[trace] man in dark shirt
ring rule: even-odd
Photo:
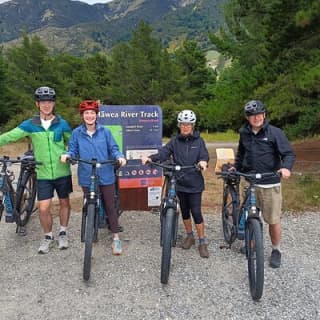
[[[266,118],[266,109],[263,103],[258,100],[252,100],[245,105],[244,110],[247,122],[240,130],[240,139],[235,164],[236,169],[243,172],[253,172],[262,173],[278,171],[283,179],[287,179],[290,177],[292,168],[295,160],[295,156],[291,146],[282,130],[269,124]],[[280,177],[262,179],[256,187],[257,197],[257,201],[263,215],[264,220],[269,224],[269,230],[272,246],[272,250],[270,262],[270,266],[274,268],[279,268],[281,264],[281,254],[280,250],[281,232],[281,220],[282,198]]]

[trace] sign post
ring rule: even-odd
[[[127,159],[127,165],[120,169],[119,175],[120,177],[119,181],[121,205],[121,210],[148,210],[152,207],[159,206],[160,204],[162,180],[162,171],[157,168],[153,168],[141,165],[141,160],[142,156],[148,156],[157,152],[162,145],[162,111],[160,107],[155,105],[101,105],[98,118],[100,124],[108,127],[111,131],[120,149]]]

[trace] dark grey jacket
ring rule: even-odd
[[[281,129],[271,125],[270,125],[266,119],[263,128],[256,134],[252,131],[251,127],[248,123],[240,129],[240,139],[235,164],[236,169],[243,172],[252,172],[263,173],[276,171],[281,168],[285,168],[292,170],[295,160],[295,155],[289,142],[285,135]],[[280,182],[280,178],[276,177],[277,178],[265,178],[258,184],[271,184]]]
[[[158,153],[149,157],[155,162],[158,161],[162,162],[168,160],[172,157],[173,163],[180,165],[191,165],[196,164],[200,161],[209,161],[209,154],[204,141],[196,130],[191,136],[185,137],[180,134],[178,134],[174,137],[163,147],[159,149]],[[178,174],[177,191],[191,193],[203,192],[204,188],[204,179],[201,172],[193,169],[188,170],[183,170]]]

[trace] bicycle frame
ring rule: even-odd
[[[15,191],[12,183],[15,177],[13,171],[11,171],[7,168],[12,165],[10,164],[21,162],[16,159],[11,159],[5,155],[3,158],[0,158],[0,162],[2,162],[2,166],[0,174],[0,220],[1,220],[4,207],[6,210],[5,222],[10,223],[15,222]]]
[[[99,178],[97,173],[97,169],[103,165],[107,164],[118,165],[118,161],[112,160],[99,161],[96,159],[88,160],[77,158],[71,158],[68,160],[72,163],[81,162],[90,165],[91,167],[90,183],[88,188],[88,192],[85,192],[84,197],[84,203],[82,212],[81,233],[81,242],[85,242],[84,264],[83,269],[83,276],[84,280],[89,280],[90,276],[91,269],[91,265],[92,247],[93,242],[98,240],[99,215],[99,211],[102,207],[101,205],[99,185]]]
[[[0,176],[0,220],[5,206],[6,210],[6,222],[12,223],[16,221],[17,227],[16,232],[25,235],[25,231],[23,228],[28,221],[31,214],[32,214],[36,195],[35,176],[35,166],[42,163],[35,161],[33,155],[29,153],[21,158],[9,158],[7,155],[0,159],[2,166]],[[15,177],[14,172],[8,169],[12,164],[17,164],[20,163],[20,170],[16,189],[14,189],[13,184]],[[31,182],[31,189],[28,187]]]
[[[237,238],[239,238],[239,223],[243,212],[245,209],[246,213],[245,222],[249,219],[261,219],[261,211],[257,206],[255,186],[257,182],[263,178],[279,176],[278,172],[258,173],[244,173],[237,171],[223,171],[220,173],[216,173],[224,179],[224,188],[229,188],[233,191],[232,205],[234,205],[233,214],[233,220],[234,228],[236,232],[236,236],[231,243]],[[242,201],[240,201],[239,187],[240,177],[245,178],[248,182],[250,186],[244,187],[244,196]]]
[[[235,175],[240,176],[244,178],[248,181],[249,185],[249,186],[245,188],[244,197],[244,198],[241,205],[240,210],[243,209],[247,210],[246,222],[246,224],[248,219],[259,219],[262,226],[261,216],[261,212],[260,208],[257,207],[256,192],[256,185],[257,181],[261,180],[262,178],[279,176],[279,173],[275,172],[265,173],[250,173],[234,172]]]
[[[163,246],[163,222],[168,210],[170,208],[174,211],[175,215],[175,220],[174,227],[172,235],[172,246],[176,246],[178,227],[177,229],[178,224],[179,202],[179,200],[176,194],[176,186],[177,180],[173,171],[165,171],[164,173],[165,179],[163,189],[163,194],[161,203],[160,218],[160,223],[161,227],[160,234],[160,245]]]
[[[160,244],[162,247],[161,270],[161,283],[167,284],[169,276],[171,256],[171,247],[176,245],[178,229],[179,198],[177,197],[176,186],[178,180],[177,173],[182,170],[191,169],[200,169],[197,165],[182,166],[174,164],[168,164],[152,162],[148,162],[152,166],[157,166],[165,170],[164,174],[165,178],[163,189],[163,194],[160,209],[160,224],[161,228],[160,233]]]
[[[251,295],[254,300],[259,300],[261,297],[263,292],[264,278],[264,256],[263,233],[263,223],[261,217],[261,210],[257,207],[256,194],[255,190],[257,181],[261,180],[262,178],[279,176],[279,174],[275,172],[258,174],[260,173],[245,173],[234,171],[221,171],[220,175],[224,178],[224,190],[230,191],[230,195],[235,204],[232,204],[233,229],[228,234],[229,226],[225,220],[227,221],[229,212],[226,207],[226,198],[223,199],[223,209],[222,216],[224,236],[230,247],[236,238],[243,240],[240,236],[240,223],[243,218],[244,220],[244,229],[245,251],[248,262],[248,272],[250,291]],[[244,189],[244,198],[239,207],[239,203],[239,183],[238,181],[234,187],[231,184],[232,179],[238,178],[243,177],[249,182],[249,186]],[[225,189],[227,187],[232,189]]]

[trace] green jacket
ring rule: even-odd
[[[34,117],[23,122],[17,127],[1,135],[0,136],[0,147],[11,142],[14,142],[24,137],[30,137],[32,142],[35,159],[42,162],[42,165],[37,165],[37,179],[42,180],[53,180],[62,177],[71,175],[70,166],[69,164],[61,163],[60,156],[65,152],[68,141],[71,135],[71,129],[68,123],[64,119],[57,115],[52,122],[50,127],[46,130],[42,127],[39,114],[34,116]]]

